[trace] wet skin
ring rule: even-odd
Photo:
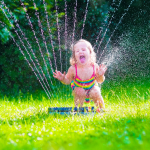
[[[90,60],[91,56],[90,55],[90,51],[87,46],[85,42],[78,42],[78,43],[74,45],[74,49],[76,62],[77,68],[77,73],[78,77],[82,80],[85,80],[90,79],[93,73],[93,65],[92,65]],[[63,74],[59,71],[54,72],[54,77],[61,81],[62,83],[66,84],[70,84],[76,74],[76,71],[75,66],[71,66],[68,71],[66,75],[65,71]],[[89,98],[93,100],[96,106],[96,107],[103,108],[101,107],[105,108],[103,99],[101,95],[100,89],[98,86],[94,86],[90,91],[89,94]],[[82,88],[78,87],[75,87],[74,91],[73,89],[73,93],[75,100],[75,106],[77,106],[80,104],[81,108],[82,107],[85,100],[87,91]],[[104,74],[107,69],[105,65],[101,64],[99,67],[95,62],[94,66],[96,77],[96,79],[98,83],[102,83],[104,80]]]

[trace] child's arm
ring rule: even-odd
[[[104,64],[100,64],[99,67],[97,63],[96,65],[96,79],[98,83],[100,83],[104,82],[105,78],[105,76],[104,75],[107,69],[107,68]]]
[[[75,70],[74,72],[74,68],[72,65],[68,70],[67,75],[64,71],[63,75],[60,71],[57,71],[53,73],[55,75],[52,75],[64,84],[66,84],[66,85],[71,83],[72,79],[73,81],[74,74]]]

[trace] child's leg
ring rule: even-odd
[[[85,90],[83,88],[79,88],[77,86],[74,90],[73,94],[74,96],[75,107],[78,107],[79,103],[81,108],[82,107],[85,100],[86,94]]]
[[[85,99],[86,98],[80,98],[79,103],[80,101],[80,107],[84,107],[83,106]]]
[[[100,108],[104,108],[105,110],[105,106],[103,98],[101,94],[100,89],[98,86],[94,86],[91,90],[89,94],[90,98],[93,100],[96,106],[96,107]]]
[[[78,107],[80,103],[80,107],[82,107],[85,100],[85,98],[83,97],[74,96],[74,101],[75,107]]]
[[[94,99],[96,100],[93,100],[97,107],[101,108],[105,108],[104,100],[103,99],[102,95],[101,95],[96,98]]]
[[[74,103],[75,107],[78,107],[79,103],[79,98],[76,96],[74,96]]]

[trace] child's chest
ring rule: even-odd
[[[91,78],[93,74],[93,70],[94,72],[93,67],[88,67],[90,68],[77,68],[77,76],[82,80],[87,80]]]

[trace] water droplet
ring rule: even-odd
[[[30,133],[28,133],[28,136],[32,136],[32,134]]]

